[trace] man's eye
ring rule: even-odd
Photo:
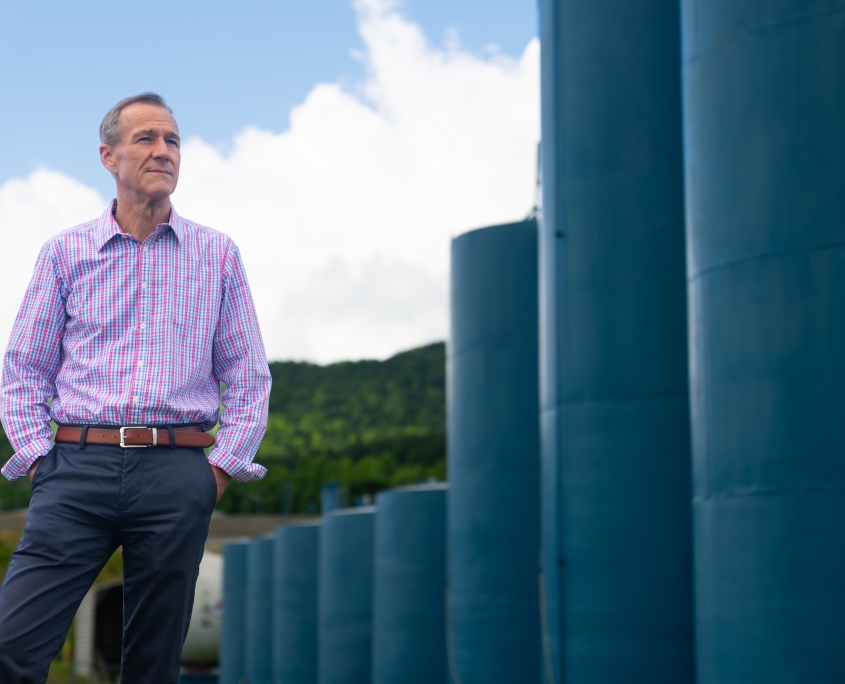
[[[179,142],[177,140],[171,139],[169,141],[168,139],[168,144],[178,147],[179,146]]]

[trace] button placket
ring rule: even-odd
[[[148,244],[142,244],[138,246],[141,250],[139,281],[140,279],[140,293],[138,298],[140,306],[140,328],[143,333],[140,337],[136,370],[136,379],[135,393],[132,399],[132,403],[135,415],[139,420],[142,409],[141,400],[145,385],[142,381],[146,378],[144,358],[148,358],[148,353],[151,343],[151,333],[149,329],[149,324],[151,320],[152,306],[149,286],[151,274],[151,260],[149,256],[150,249]]]

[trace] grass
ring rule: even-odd
[[[69,660],[65,662],[60,655],[51,665],[46,684],[91,684],[89,679],[76,676],[72,672],[72,666]]]
[[[122,547],[117,549],[110,559],[106,563],[97,578],[94,582],[94,586],[102,583],[120,579],[122,578]]]

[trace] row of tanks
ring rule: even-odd
[[[225,563],[220,658],[220,684],[430,684],[437,681],[452,684],[538,682],[541,668],[541,608],[538,581],[539,535],[539,496],[537,220],[529,220],[470,231],[452,242],[451,332],[447,362],[449,484],[421,484],[377,493],[375,505],[327,510],[319,522],[279,527],[274,534],[231,543],[223,547]]]

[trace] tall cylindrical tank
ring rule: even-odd
[[[374,554],[373,649],[373,684],[417,684],[444,683],[446,679],[446,652],[444,596],[446,576],[446,484],[431,484],[396,489],[377,494],[376,502]]]
[[[273,594],[273,671],[275,684],[317,684],[317,627],[319,522],[278,527],[275,533],[274,579]]]
[[[223,545],[223,605],[220,632],[219,661],[219,684],[240,684],[246,675],[245,664],[246,593],[247,540],[240,540]]]
[[[693,677],[690,470],[685,284],[679,7],[673,0],[541,0],[543,209],[541,240],[541,395],[543,534],[544,657],[547,681],[572,684],[691,682]]]
[[[272,598],[273,584],[274,537],[270,535],[251,539],[247,547],[246,631],[245,668],[247,684],[272,684],[273,678],[273,634],[272,630],[273,604]]]
[[[319,542],[318,655],[318,675],[320,684],[371,684],[372,605],[374,506],[336,510],[324,517]]]
[[[538,609],[539,497],[539,462],[537,334],[537,226],[534,220],[470,231],[452,241],[451,330],[447,363],[448,401],[448,597],[447,630],[451,676],[462,684],[536,682],[539,678],[540,635]]]
[[[741,3],[684,0],[684,87],[694,492],[697,660],[699,683],[734,682],[845,682],[845,582],[845,545],[841,544],[845,518],[845,434],[840,427],[845,399],[845,189],[845,4],[840,0],[825,2],[749,0]]]

